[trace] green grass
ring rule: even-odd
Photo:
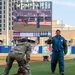
[[[42,30],[42,32],[46,31],[44,32],[49,31],[51,32],[52,31],[52,27],[50,26],[40,26],[40,28],[36,28],[36,25],[34,25],[30,26],[32,25],[26,26],[18,24],[15,24],[14,26],[14,30],[16,30],[22,32],[41,32]]]
[[[0,59],[0,62],[5,62],[7,60],[3,59]]]
[[[30,63],[31,71],[32,75],[53,75],[51,73],[50,66],[50,62],[32,62],[34,63]],[[69,61],[65,61],[65,75],[75,75],[75,60],[71,60]],[[11,70],[9,75],[11,75],[17,72],[18,66],[17,65],[13,65],[12,69]],[[3,71],[5,66],[0,66],[0,75],[2,75]],[[59,71],[58,64],[56,70],[56,71],[54,75],[59,75]]]

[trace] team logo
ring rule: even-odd
[[[63,42],[63,39],[60,41]]]

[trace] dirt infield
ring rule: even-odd
[[[2,65],[6,65],[6,62],[0,62],[0,67]],[[14,64],[17,64],[15,61]]]
[[[6,65],[6,62],[0,62],[0,66],[5,65]],[[40,61],[31,61],[28,63],[37,62],[42,62]],[[17,64],[16,60],[13,64]]]
[[[35,62],[43,61],[43,55],[31,55],[30,62],[30,63]],[[1,55],[0,53],[0,59],[2,59],[2,61],[0,61],[0,65],[6,65],[5,59],[6,59],[7,54],[3,55],[4,54]],[[75,55],[67,55],[63,58],[66,60],[70,60],[74,58],[75,58]],[[14,64],[17,64],[17,62],[14,62]],[[52,60],[50,58],[49,56],[49,60]]]
[[[3,55],[4,54],[0,55],[0,60],[3,60],[1,61],[0,62],[0,67],[2,65],[6,65],[6,58],[7,54]],[[43,60],[39,58],[38,57],[36,61],[36,58],[31,58],[30,62],[28,63],[37,62],[41,62]],[[16,60],[13,64],[17,64]]]

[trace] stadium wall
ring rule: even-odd
[[[38,54],[49,55],[50,54],[49,47],[47,46],[32,46],[31,49],[31,53],[34,54]],[[9,53],[9,52],[12,48],[12,46],[0,46],[0,53]],[[75,54],[75,46],[68,46],[68,50],[67,55],[74,54]]]

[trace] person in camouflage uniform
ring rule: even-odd
[[[29,64],[28,64],[30,59],[31,47],[30,43],[26,42],[24,42],[19,44],[18,44],[12,49],[10,51],[7,58],[7,62],[3,75],[8,75],[9,74],[9,70],[10,70],[15,59],[17,61],[18,65],[23,67],[25,69],[26,75],[31,75]],[[26,53],[26,59],[24,62],[24,57]],[[25,63],[26,60],[26,64]]]

